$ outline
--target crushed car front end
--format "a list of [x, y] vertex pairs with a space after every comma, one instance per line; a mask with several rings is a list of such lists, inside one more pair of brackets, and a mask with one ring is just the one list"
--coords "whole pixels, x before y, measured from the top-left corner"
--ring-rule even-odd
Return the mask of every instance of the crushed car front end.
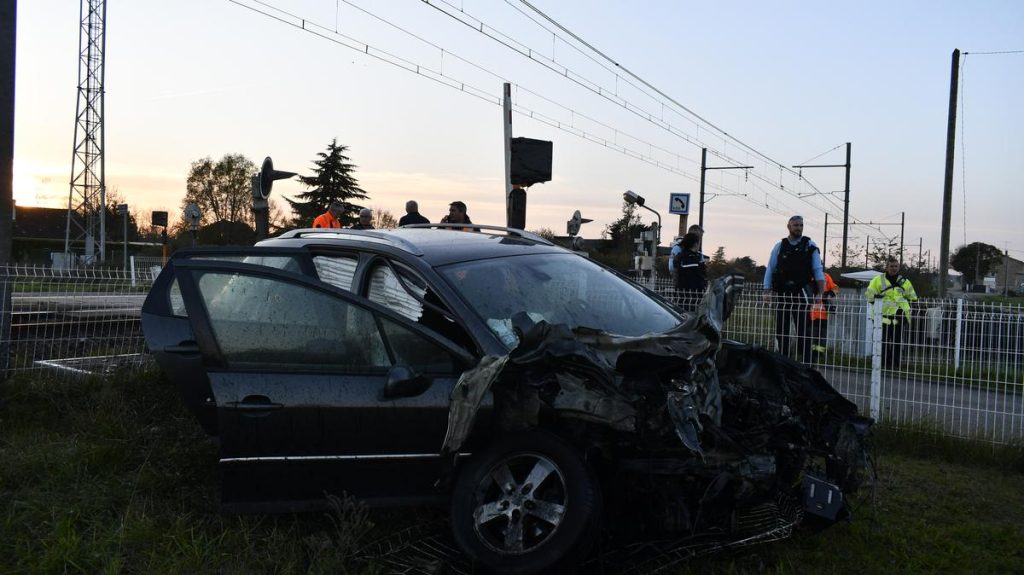
[[[846, 515], [848, 496], [859, 487], [868, 466], [867, 440], [872, 421], [862, 415], [813, 368], [762, 348], [721, 339], [721, 327], [738, 295], [738, 285], [727, 278], [714, 284], [697, 312], [666, 332], [623, 337], [592, 328], [518, 319], [514, 334], [517, 345], [506, 356], [486, 358], [480, 367], [464, 374], [453, 392], [445, 452], [456, 453], [466, 438], [477, 400], [492, 392], [497, 436], [546, 431], [568, 442], [581, 454], [601, 486], [603, 515], [617, 520], [603, 522], [602, 529], [611, 536], [628, 540], [737, 533], [751, 527], [746, 520], [766, 505], [782, 505], [793, 511], [794, 522], [806, 514], [832, 522]], [[515, 516], [497, 514], [490, 518], [508, 532], [515, 531]]]

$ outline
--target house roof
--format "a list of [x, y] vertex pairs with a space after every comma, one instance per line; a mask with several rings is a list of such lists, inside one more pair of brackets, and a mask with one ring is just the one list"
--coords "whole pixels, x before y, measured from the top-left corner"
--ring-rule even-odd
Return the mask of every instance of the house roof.
[[19, 238], [50, 239], [64, 239], [66, 234], [68, 209], [62, 208], [51, 208], [28, 206], [15, 206], [15, 217], [13, 222], [12, 237]]

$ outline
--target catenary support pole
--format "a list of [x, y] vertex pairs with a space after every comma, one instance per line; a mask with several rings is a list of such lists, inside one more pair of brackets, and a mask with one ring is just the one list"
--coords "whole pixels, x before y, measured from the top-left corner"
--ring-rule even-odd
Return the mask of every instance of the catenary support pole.
[[826, 211], [825, 216], [824, 233], [824, 237], [822, 246], [821, 257], [823, 269], [826, 265], [827, 247], [828, 235], [828, 214]]
[[847, 141], [846, 146], [845, 179], [844, 196], [843, 244], [842, 248], [841, 267], [845, 269], [847, 264], [848, 231], [849, 225], [849, 206], [850, 184], [851, 160], [851, 143]]
[[946, 294], [946, 285], [948, 281], [949, 248], [950, 234], [952, 188], [954, 164], [955, 134], [960, 50], [954, 49], [952, 54], [947, 133], [943, 203], [939, 262], [938, 297], [942, 299]]
[[706, 169], [707, 148], [702, 148], [701, 159], [700, 187], [699, 190], [699, 208], [698, 223], [704, 230], [704, 207], [705, 201]]
[[905, 219], [905, 212], [901, 212], [901, 218], [900, 247], [900, 251], [899, 260], [901, 269], [903, 265], [904, 253], [904, 241]]

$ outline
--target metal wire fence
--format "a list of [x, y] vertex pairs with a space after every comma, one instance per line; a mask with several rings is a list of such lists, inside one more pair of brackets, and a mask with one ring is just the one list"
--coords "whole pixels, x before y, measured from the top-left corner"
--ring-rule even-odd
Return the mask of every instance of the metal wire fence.
[[[958, 299], [923, 299], [911, 305], [911, 318], [887, 334], [881, 313], [882, 301], [869, 304], [860, 292], [845, 292], [831, 302], [826, 321], [810, 321], [808, 302], [796, 300], [785, 301], [774, 295], [765, 298], [759, 287], [749, 289], [738, 299], [732, 315], [724, 324], [724, 337], [783, 352], [817, 367], [830, 383], [872, 417], [900, 426], [923, 426], [953, 437], [985, 439], [997, 445], [1024, 441], [1024, 305], [995, 303]], [[640, 281], [681, 307], [692, 307], [699, 295], [676, 292], [667, 278]], [[777, 327], [787, 323], [788, 330]]]
[[[763, 299], [759, 289], [745, 291], [724, 327], [726, 337], [786, 353], [816, 366], [835, 387], [873, 417], [899, 425], [935, 425], [947, 436], [985, 438], [996, 444], [1024, 441], [1024, 308], [1020, 305], [997, 304], [965, 300], [923, 300], [916, 303], [899, 343], [887, 342], [881, 322], [873, 321], [874, 312], [859, 293], [844, 292], [832, 304], [827, 322], [801, 322], [807, 315], [802, 303]], [[4, 319], [0, 342], [0, 356], [7, 359], [8, 372], [48, 372], [63, 377], [83, 377], [136, 371], [152, 367], [140, 327], [140, 310], [159, 262], [142, 262], [128, 271], [93, 269], [54, 270], [48, 267], [0, 266], [0, 289], [10, 292], [12, 306]], [[638, 280], [685, 309], [695, 307], [701, 294], [675, 292], [667, 278]], [[785, 337], [779, 337], [776, 326], [789, 323]]]
[[40, 266], [0, 266], [0, 288], [11, 295], [11, 306], [2, 324], [5, 328], [0, 336], [0, 349], [9, 373], [48, 372], [60, 377], [77, 378], [135, 371], [150, 366], [139, 323], [141, 306], [151, 284], [151, 279], [137, 277], [131, 271], [87, 268], [83, 269], [56, 269]]

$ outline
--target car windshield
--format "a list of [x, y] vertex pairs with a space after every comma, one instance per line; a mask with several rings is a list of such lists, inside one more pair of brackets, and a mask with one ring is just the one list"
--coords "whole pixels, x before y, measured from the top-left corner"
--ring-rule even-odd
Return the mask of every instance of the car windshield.
[[662, 304], [612, 272], [577, 255], [565, 253], [506, 257], [447, 265], [439, 269], [450, 284], [458, 291], [510, 350], [519, 343], [513, 325], [520, 327], [522, 321], [560, 323], [573, 327], [589, 327], [615, 334], [629, 336], [664, 332], [678, 325], [682, 318]]

